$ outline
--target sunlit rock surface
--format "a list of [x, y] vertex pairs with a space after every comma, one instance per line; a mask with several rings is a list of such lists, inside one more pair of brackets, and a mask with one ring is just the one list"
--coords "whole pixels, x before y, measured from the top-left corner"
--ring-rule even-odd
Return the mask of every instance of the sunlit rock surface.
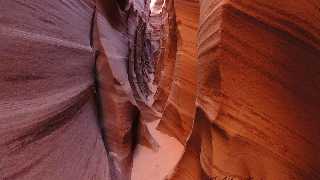
[[319, 144], [320, 134], [319, 110], [320, 104], [319, 83], [320, 33], [319, 28], [320, 22], [319, 1], [278, 1], [274, 0], [264, 1], [222, 1], [202, 0], [200, 4], [199, 53], [199, 74], [198, 109], [196, 119], [200, 121], [208, 121], [211, 126], [210, 130], [211, 141], [204, 141], [205, 146], [210, 146], [210, 150], [200, 156], [202, 166], [208, 176], [232, 176], [241, 178], [250, 177], [257, 179], [320, 179], [320, 162]]
[[320, 4], [318, 0], [127, 0], [29, 0], [0, 0], [0, 180], [206, 180], [212, 179], [221, 180], [255, 180], [320, 180], [320, 124], [319, 120], [320, 96]]

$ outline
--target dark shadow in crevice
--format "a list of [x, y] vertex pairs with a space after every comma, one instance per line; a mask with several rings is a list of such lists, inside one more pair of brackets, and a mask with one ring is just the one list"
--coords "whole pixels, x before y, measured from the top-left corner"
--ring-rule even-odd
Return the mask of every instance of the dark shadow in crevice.
[[122, 11], [124, 11], [128, 3], [128, 1], [126, 0], [101, 0], [101, 3], [106, 14], [106, 16], [108, 20], [112, 27], [118, 30], [122, 29], [126, 27], [125, 20], [125, 19], [122, 14]]

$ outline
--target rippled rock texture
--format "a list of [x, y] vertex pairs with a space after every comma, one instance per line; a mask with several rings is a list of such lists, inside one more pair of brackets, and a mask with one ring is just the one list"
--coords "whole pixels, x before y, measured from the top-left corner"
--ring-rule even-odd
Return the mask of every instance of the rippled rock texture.
[[0, 180], [192, 180], [320, 180], [320, 18], [320, 1], [314, 0], [114, 0], [0, 0]]

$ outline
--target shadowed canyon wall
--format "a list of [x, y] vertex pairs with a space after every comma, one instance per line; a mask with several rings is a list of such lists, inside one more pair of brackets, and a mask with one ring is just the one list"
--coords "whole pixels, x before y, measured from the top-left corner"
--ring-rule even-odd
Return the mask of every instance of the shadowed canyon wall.
[[320, 123], [319, 119], [320, 97], [320, 2], [316, 0], [111, 0], [65, 0], [61, 1], [39, 0], [0, 0], [0, 180], [206, 180], [320, 180]]

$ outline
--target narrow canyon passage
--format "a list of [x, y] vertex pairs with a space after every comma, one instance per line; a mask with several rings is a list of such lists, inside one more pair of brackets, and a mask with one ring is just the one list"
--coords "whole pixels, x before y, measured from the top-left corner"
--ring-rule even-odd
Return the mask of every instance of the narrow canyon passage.
[[319, 119], [320, 95], [320, 2], [315, 0], [97, 0], [0, 0], [0, 180], [183, 180], [320, 180], [320, 123]]

